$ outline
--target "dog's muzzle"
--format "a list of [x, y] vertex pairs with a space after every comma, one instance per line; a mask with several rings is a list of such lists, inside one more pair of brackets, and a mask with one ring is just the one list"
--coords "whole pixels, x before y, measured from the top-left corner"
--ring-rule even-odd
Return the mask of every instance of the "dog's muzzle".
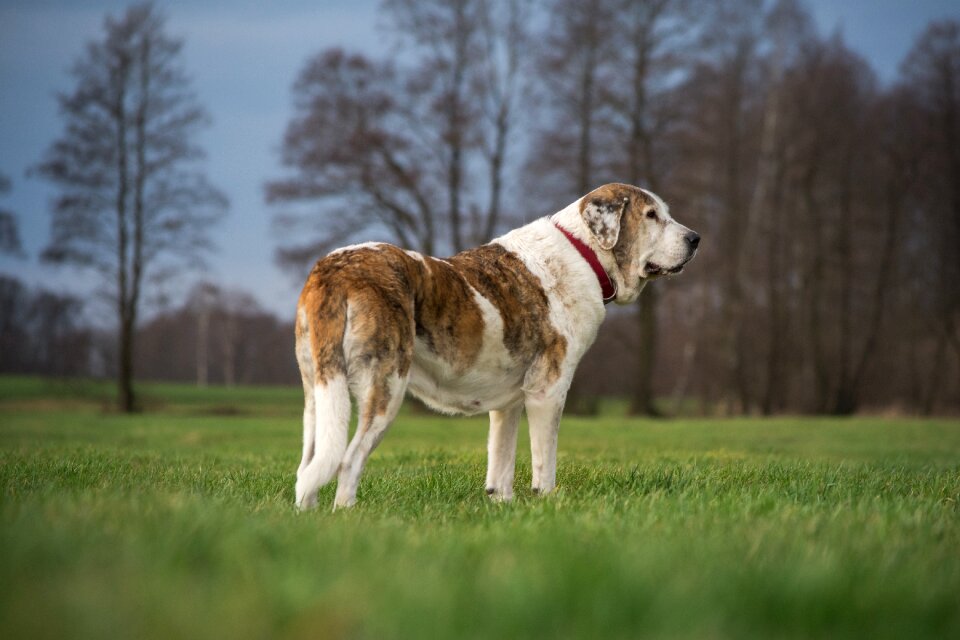
[[684, 236], [688, 251], [687, 255], [683, 261], [676, 265], [668, 268], [653, 262], [647, 262], [644, 268], [644, 277], [650, 277], [665, 275], [672, 275], [680, 273], [688, 262], [695, 256], [700, 240], [700, 236], [695, 232], [691, 231]]

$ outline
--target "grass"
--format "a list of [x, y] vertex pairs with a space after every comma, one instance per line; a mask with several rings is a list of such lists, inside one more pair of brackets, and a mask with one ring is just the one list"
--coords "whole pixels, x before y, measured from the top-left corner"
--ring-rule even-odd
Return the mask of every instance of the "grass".
[[149, 412], [131, 417], [104, 412], [110, 386], [0, 377], [0, 637], [92, 637], [335, 638], [488, 637], [612, 638], [653, 637], [959, 637], [960, 627], [960, 422], [953, 420], [814, 419], [645, 421], [607, 415], [593, 420], [566, 418], [561, 433], [558, 493], [543, 499], [529, 493], [529, 455], [521, 445], [515, 502], [492, 505], [483, 494], [485, 426], [483, 420], [403, 414], [367, 466], [355, 510], [330, 513], [334, 486], [322, 489], [320, 510], [300, 515], [292, 508], [294, 471], [299, 458], [299, 390], [286, 389], [197, 389], [175, 385], [144, 385]]

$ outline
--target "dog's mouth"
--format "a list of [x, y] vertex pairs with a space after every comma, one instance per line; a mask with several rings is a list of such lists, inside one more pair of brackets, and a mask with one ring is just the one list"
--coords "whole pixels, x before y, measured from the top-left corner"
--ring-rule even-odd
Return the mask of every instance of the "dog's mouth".
[[681, 273], [687, 261], [670, 268], [667, 268], [653, 262], [647, 262], [644, 268], [644, 273], [645, 277], [650, 277], [666, 275], [672, 275]]

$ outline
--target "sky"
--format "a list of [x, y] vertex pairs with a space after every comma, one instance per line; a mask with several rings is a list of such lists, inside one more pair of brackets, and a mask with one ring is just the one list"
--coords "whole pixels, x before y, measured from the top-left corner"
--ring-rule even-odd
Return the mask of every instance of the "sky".
[[[307, 58], [328, 47], [339, 46], [376, 56], [391, 54], [391, 37], [384, 33], [377, 16], [378, 0], [284, 0], [269, 2], [210, 0], [156, 2], [168, 18], [167, 32], [185, 39], [184, 61], [199, 99], [212, 116], [212, 123], [199, 140], [208, 153], [206, 168], [209, 179], [228, 195], [231, 205], [227, 218], [210, 233], [218, 250], [208, 258], [209, 270], [195, 277], [252, 293], [263, 307], [284, 319], [292, 319], [300, 284], [274, 265], [273, 254], [276, 242], [270, 223], [273, 211], [263, 201], [263, 182], [280, 176], [279, 144], [292, 112], [291, 86]], [[105, 14], [120, 15], [129, 3], [111, 0], [0, 0], [0, 172], [12, 180], [12, 191], [0, 197], [0, 206], [18, 213], [26, 258], [0, 257], [0, 273], [12, 274], [31, 285], [85, 297], [94, 289], [94, 279], [71, 268], [40, 264], [38, 257], [49, 236], [49, 203], [55, 192], [49, 183], [25, 174], [62, 130], [54, 95], [73, 88], [68, 70], [87, 42], [100, 37]], [[959, 0], [811, 0], [809, 4], [822, 34], [841, 32], [849, 46], [866, 58], [884, 83], [895, 81], [899, 63], [930, 20], [947, 17], [960, 18]]]

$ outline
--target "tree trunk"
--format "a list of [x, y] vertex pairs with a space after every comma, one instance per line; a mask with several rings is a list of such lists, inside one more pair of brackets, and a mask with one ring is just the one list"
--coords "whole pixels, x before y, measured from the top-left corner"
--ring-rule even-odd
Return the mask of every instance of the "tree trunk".
[[762, 415], [770, 415], [781, 408], [783, 400], [783, 375], [784, 341], [786, 334], [786, 315], [783, 310], [783, 296], [781, 288], [782, 274], [782, 203], [782, 170], [782, 163], [778, 163], [778, 168], [771, 205], [768, 214], [771, 234], [767, 241], [767, 285], [769, 297], [768, 320], [768, 328], [770, 341], [767, 358], [766, 384], [761, 405]]
[[237, 332], [236, 319], [233, 313], [227, 313], [224, 319], [223, 336], [223, 358], [224, 364], [223, 368], [224, 382], [225, 386], [230, 387], [234, 386], [236, 378], [236, 348]]
[[[592, 129], [595, 105], [594, 97], [595, 55], [596, 41], [591, 30], [588, 35], [590, 48], [587, 57], [580, 86], [579, 137], [577, 155], [578, 159], [577, 170], [577, 187], [579, 195], [585, 195], [591, 188], [592, 155], [593, 151], [591, 143]], [[596, 415], [599, 409], [598, 398], [585, 396], [582, 390], [582, 383], [575, 375], [567, 394], [566, 407], [569, 412], [581, 415]]]
[[455, 7], [456, 14], [455, 19], [456, 38], [448, 110], [448, 135], [450, 151], [448, 170], [448, 180], [449, 218], [451, 223], [452, 247], [455, 253], [464, 250], [464, 241], [461, 225], [461, 198], [464, 142], [463, 101], [463, 85], [466, 79], [468, 61], [467, 42], [468, 38], [464, 3], [457, 3]]
[[490, 161], [490, 200], [481, 241], [489, 241], [494, 235], [500, 212], [502, 193], [502, 181], [507, 138], [510, 123], [509, 110], [505, 101], [499, 108], [496, 120], [494, 148]]
[[935, 350], [935, 359], [933, 364], [929, 371], [928, 383], [925, 386], [925, 391], [921, 409], [923, 415], [928, 416], [932, 415], [939, 397], [946, 357], [946, 339], [945, 334], [941, 333], [937, 339]]
[[844, 161], [845, 165], [840, 186], [839, 226], [836, 245], [840, 263], [839, 283], [838, 320], [839, 339], [838, 350], [839, 365], [836, 389], [830, 412], [835, 415], [849, 415], [856, 411], [858, 403], [851, 379], [852, 327], [852, 279], [853, 275], [852, 260], [852, 236], [851, 169], [852, 159], [848, 154]]
[[654, 401], [654, 392], [652, 384], [657, 340], [657, 332], [656, 313], [658, 297], [656, 287], [647, 285], [641, 294], [640, 301], [640, 307], [637, 315], [641, 340], [638, 358], [638, 365], [637, 382], [631, 404], [631, 413], [635, 415], [662, 416], [661, 412], [657, 408]]
[[742, 43], [730, 72], [731, 78], [724, 97], [725, 118], [723, 135], [726, 143], [720, 146], [719, 166], [724, 168], [723, 201], [726, 232], [724, 249], [730, 257], [725, 263], [722, 286], [724, 294], [723, 326], [728, 375], [741, 412], [750, 412], [750, 396], [747, 381], [744, 337], [742, 333], [743, 298], [740, 276], [740, 262], [743, 249], [744, 217], [741, 193], [741, 148], [743, 137], [741, 118], [744, 101], [744, 88], [747, 60], [749, 54], [748, 43]]
[[[128, 280], [129, 240], [127, 203], [129, 186], [126, 99], [126, 83], [122, 82], [116, 98], [113, 115], [117, 129], [117, 189], [115, 205], [117, 218], [117, 270], [118, 352], [117, 385], [119, 409], [125, 413], [134, 411], [135, 401], [132, 385], [132, 338], [129, 317], [129, 288]], [[128, 71], [126, 67], [121, 69], [120, 73], [125, 75]]]
[[876, 349], [885, 308], [886, 294], [889, 288], [889, 283], [896, 257], [896, 249], [899, 227], [899, 221], [902, 209], [902, 200], [906, 185], [889, 183], [885, 200], [887, 212], [883, 247], [876, 270], [877, 277], [871, 302], [870, 313], [861, 354], [853, 367], [850, 382], [850, 387], [854, 396], [854, 405], [858, 405], [862, 381], [868, 364]]
[[811, 356], [814, 381], [814, 413], [824, 413], [827, 407], [830, 382], [830, 374], [826, 359], [821, 317], [821, 302], [824, 278], [824, 259], [822, 229], [824, 222], [823, 215], [815, 195], [816, 172], [819, 161], [819, 154], [815, 152], [810, 159], [801, 187], [805, 210], [805, 218], [811, 221], [808, 227], [811, 235], [810, 242], [812, 255], [807, 261], [808, 270], [804, 279], [803, 296], [807, 312], [806, 327], [810, 345], [806, 352]]
[[119, 364], [118, 373], [118, 398], [120, 411], [127, 414], [137, 411], [137, 404], [132, 382], [133, 378], [134, 347], [133, 342], [133, 324], [128, 317], [121, 320]]
[[206, 308], [202, 308], [199, 312], [197, 318], [198, 323], [197, 330], [196, 363], [196, 376], [197, 386], [202, 388], [207, 386], [208, 382], [208, 364], [209, 360], [208, 351], [208, 340], [209, 312]]
[[[633, 184], [638, 184], [644, 175], [648, 187], [655, 193], [659, 191], [658, 171], [656, 171], [652, 137], [645, 124], [649, 119], [649, 106], [647, 98], [647, 85], [649, 72], [650, 40], [648, 29], [636, 28], [637, 49], [633, 67], [633, 108], [630, 114], [630, 133], [628, 147], [628, 160], [630, 164], [629, 180]], [[638, 358], [637, 378], [631, 405], [631, 414], [658, 417], [662, 415], [655, 405], [653, 379], [656, 361], [658, 292], [656, 283], [648, 283], [641, 294], [637, 316], [640, 339]]]
[[581, 81], [578, 156], [578, 195], [584, 195], [589, 191], [592, 185], [592, 129], [595, 105], [594, 97], [595, 63], [595, 41], [591, 39], [586, 62]]

